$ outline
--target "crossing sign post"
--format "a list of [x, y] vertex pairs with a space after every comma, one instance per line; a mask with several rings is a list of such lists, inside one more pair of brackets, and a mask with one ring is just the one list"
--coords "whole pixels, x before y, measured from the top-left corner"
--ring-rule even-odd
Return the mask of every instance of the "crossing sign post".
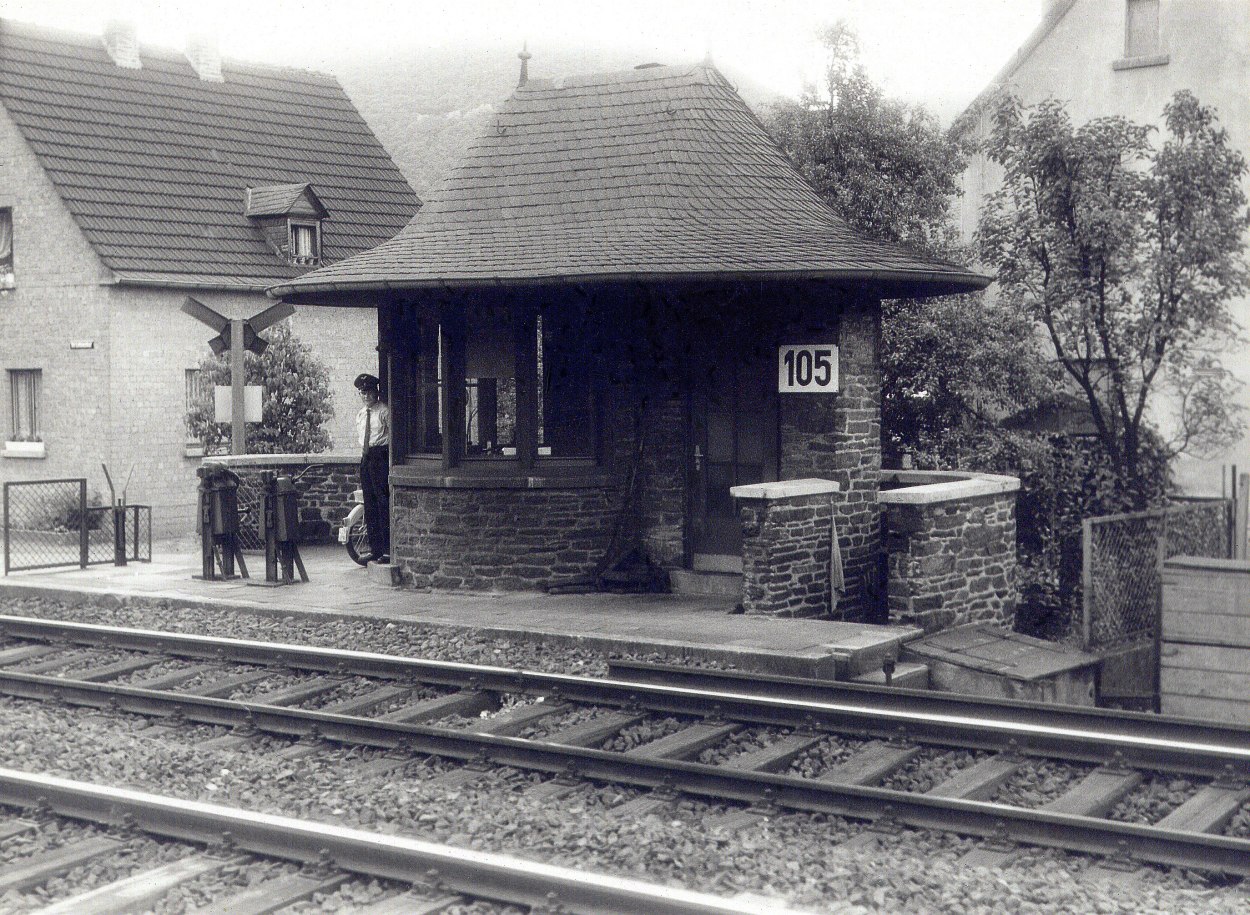
[[250, 351], [260, 356], [267, 348], [269, 343], [258, 334], [295, 312], [294, 306], [287, 303], [278, 303], [247, 319], [230, 319], [191, 297], [187, 297], [180, 309], [213, 329], [218, 335], [208, 341], [213, 352], [219, 355], [229, 349], [231, 356], [231, 438], [233, 455], [246, 453], [245, 424], [247, 420], [244, 363], [244, 351]]

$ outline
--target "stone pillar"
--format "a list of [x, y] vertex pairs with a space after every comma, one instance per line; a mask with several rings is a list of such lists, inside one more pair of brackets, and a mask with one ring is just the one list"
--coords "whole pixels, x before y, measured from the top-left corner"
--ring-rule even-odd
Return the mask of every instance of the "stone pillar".
[[931, 632], [971, 622], [993, 622], [1012, 627], [1018, 596], [1016, 578], [1016, 495], [1020, 480], [1010, 476], [964, 473], [950, 474], [904, 471], [890, 473], [897, 482], [920, 484], [881, 491], [880, 500], [886, 510], [889, 622], [917, 626]]
[[829, 616], [836, 609], [837, 597], [831, 598], [831, 525], [838, 486], [837, 482], [815, 479], [735, 486], [729, 491], [738, 500], [743, 528], [743, 609], [749, 614], [789, 617]]
[[879, 358], [880, 306], [876, 300], [844, 303], [838, 312], [839, 392], [835, 394], [780, 394], [781, 478], [823, 478], [839, 483], [838, 528], [845, 564], [846, 594], [835, 615], [842, 619], [871, 620], [879, 603], [880, 512], [877, 500], [881, 463], [881, 375]]

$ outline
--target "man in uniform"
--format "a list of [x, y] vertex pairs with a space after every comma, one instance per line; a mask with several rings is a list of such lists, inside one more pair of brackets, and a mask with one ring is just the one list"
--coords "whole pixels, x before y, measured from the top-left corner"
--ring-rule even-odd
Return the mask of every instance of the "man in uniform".
[[389, 562], [389, 464], [388, 451], [390, 427], [388, 406], [381, 400], [380, 381], [374, 374], [362, 373], [355, 380], [354, 385], [359, 391], [363, 404], [355, 419], [361, 450], [360, 478], [364, 503], [365, 517], [371, 552], [370, 561]]

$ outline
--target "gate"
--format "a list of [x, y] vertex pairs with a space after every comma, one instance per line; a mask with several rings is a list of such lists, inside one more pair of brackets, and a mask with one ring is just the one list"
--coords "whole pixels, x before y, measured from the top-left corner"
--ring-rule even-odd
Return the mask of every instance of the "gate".
[[75, 565], [83, 568], [91, 564], [151, 561], [151, 510], [149, 506], [133, 505], [113, 507], [88, 505], [86, 478], [8, 482], [4, 484], [3, 503], [4, 573]]
[[1102, 655], [1098, 702], [1157, 711], [1162, 563], [1178, 554], [1222, 559], [1232, 556], [1232, 506], [1228, 500], [1204, 500], [1142, 512], [1084, 519], [1082, 535], [1081, 631], [1074, 634], [1081, 648]]
[[1232, 556], [1230, 504], [1227, 500], [1207, 500], [1143, 512], [1091, 518], [1083, 520], [1082, 554], [1082, 620], [1081, 647], [1088, 651], [1115, 648], [1153, 638], [1158, 632], [1161, 602], [1161, 562], [1179, 554], [1223, 559]]

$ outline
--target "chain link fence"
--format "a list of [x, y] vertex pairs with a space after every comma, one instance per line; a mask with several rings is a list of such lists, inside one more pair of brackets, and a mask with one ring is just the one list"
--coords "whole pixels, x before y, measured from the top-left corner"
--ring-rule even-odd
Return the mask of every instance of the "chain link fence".
[[1220, 499], [1189, 502], [1151, 511], [1085, 519], [1083, 523], [1081, 599], [1082, 614], [1080, 631], [1072, 634], [1085, 651], [1107, 650], [1150, 640], [1158, 634], [1161, 605], [1161, 567], [1164, 560], [1180, 554], [1224, 559], [1232, 556], [1232, 502]]
[[265, 492], [263, 480], [258, 474], [239, 474], [237, 494], [239, 513], [239, 525], [237, 537], [239, 547], [244, 550], [264, 550], [265, 546], [264, 533], [262, 529], [264, 497]]
[[[9, 482], [4, 484], [3, 501], [4, 573], [72, 565], [82, 566], [115, 561], [115, 513], [111, 507], [94, 504], [98, 499], [88, 500], [86, 478]], [[149, 506], [129, 505], [121, 511], [126, 559], [136, 561], [151, 561], [151, 510]]]

